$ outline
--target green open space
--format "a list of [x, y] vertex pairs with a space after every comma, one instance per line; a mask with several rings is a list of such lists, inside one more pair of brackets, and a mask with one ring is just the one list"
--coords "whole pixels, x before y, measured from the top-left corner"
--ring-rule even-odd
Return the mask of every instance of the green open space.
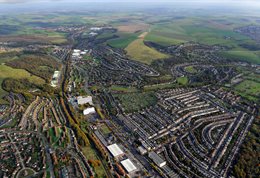
[[194, 74], [198, 72], [197, 71], [193, 66], [188, 66], [183, 69], [186, 71], [186, 72]]
[[244, 61], [254, 63], [260, 64], [260, 51], [251, 51], [241, 48], [235, 48], [237, 49], [233, 49], [228, 51], [221, 52], [221, 54], [228, 58], [232, 58], [232, 59]]
[[22, 79], [28, 79], [30, 82], [38, 84], [43, 84], [44, 82], [44, 80], [39, 77], [35, 76], [23, 69], [17, 69], [4, 65], [6, 64], [2, 64], [4, 63], [0, 64], [0, 98], [0, 103], [5, 103], [5, 101], [1, 99], [7, 92], [2, 89], [2, 84], [3, 80], [7, 78]]
[[235, 91], [242, 96], [250, 100], [257, 101], [259, 100], [260, 96], [260, 82], [255, 81], [251, 80], [244, 80], [244, 81], [235, 86]]
[[177, 86], [176, 83], [168, 82], [170, 83], [164, 83], [151, 85], [147, 85], [143, 87], [144, 91], [155, 91], [164, 89], [168, 89], [175, 88]]
[[111, 131], [108, 127], [107, 125], [103, 124], [100, 128], [101, 133], [106, 136], [110, 134], [111, 132]]
[[186, 76], [177, 78], [177, 83], [181, 85], [187, 85], [189, 81], [188, 78], [189, 77], [184, 77]]
[[[172, 21], [161, 23], [154, 24], [151, 28], [151, 32], [146, 36], [145, 40], [155, 42], [164, 45], [170, 45], [179, 44], [184, 42], [191, 41], [207, 44], [213, 45], [214, 44], [222, 44], [226, 46], [237, 45], [238, 40], [248, 40], [249, 38], [239, 34], [233, 31], [234, 26], [223, 25], [221, 22], [217, 22], [211, 23], [210, 19], [209, 17], [209, 21], [205, 21], [200, 18], [191, 18], [191, 17], [172, 22]], [[238, 26], [242, 24], [237, 24]]]
[[154, 93], [155, 92], [137, 92], [139, 93], [134, 93], [118, 94], [114, 94], [114, 95], [119, 101], [124, 109], [126, 113], [130, 113], [138, 111], [145, 108], [149, 106], [155, 105], [157, 103], [157, 99]]
[[109, 88], [111, 91], [122, 92], [128, 92], [126, 93], [131, 92], [136, 92], [139, 90], [137, 88], [128, 86], [113, 85]]
[[143, 39], [137, 39], [127, 46], [126, 50], [128, 55], [134, 60], [147, 64], [151, 64], [154, 60], [160, 59], [164, 59], [169, 57], [169, 56], [158, 51], [145, 45]]
[[141, 33], [118, 33], [115, 35], [119, 36], [118, 38], [114, 39], [108, 41], [107, 44], [111, 46], [116, 48], [120, 48], [124, 49], [125, 48], [132, 42], [137, 39], [140, 34]]
[[[82, 151], [84, 155], [85, 155], [88, 160], [99, 160], [99, 157], [98, 157], [96, 152], [95, 152], [94, 148], [90, 147], [92, 146], [88, 146], [86, 147], [82, 147]], [[98, 166], [94, 167], [94, 170], [96, 174], [96, 177], [102, 177], [100, 178], [106, 177], [106, 172], [104, 167], [102, 163], [100, 166]]]

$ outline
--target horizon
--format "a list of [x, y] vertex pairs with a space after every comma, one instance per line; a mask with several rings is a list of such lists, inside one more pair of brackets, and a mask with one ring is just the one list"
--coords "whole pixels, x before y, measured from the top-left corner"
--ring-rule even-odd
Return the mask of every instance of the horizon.
[[[38, 0], [34, 1], [30, 0], [0, 0], [0, 14], [13, 13], [32, 13], [36, 12], [65, 11], [86, 10], [109, 11], [132, 10], [142, 10], [155, 8], [176, 9], [192, 9], [215, 10], [221, 11], [232, 10], [238, 10], [247, 12], [252, 9], [254, 10], [253, 13], [257, 13], [256, 9], [257, 10], [260, 6], [260, 2], [253, 0], [246, 1], [236, 0], [230, 0], [226, 1], [222, 0], [219, 1], [213, 0], [208, 1], [204, 0], [189, 0], [181, 1], [177, 0], [173, 1], [165, 0], [158, 2], [158, 0], [143, 0], [139, 1], [135, 0], [127, 0], [123, 1], [113, 0], [95, 0], [97, 1], [89, 0], [77, 0], [72, 2], [67, 0]], [[105, 6], [100, 6], [100, 4], [105, 4]]]

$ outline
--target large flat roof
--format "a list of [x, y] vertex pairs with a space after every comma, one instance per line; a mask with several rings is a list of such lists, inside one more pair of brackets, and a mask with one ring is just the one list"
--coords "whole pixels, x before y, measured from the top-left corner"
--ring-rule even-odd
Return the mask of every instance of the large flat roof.
[[120, 155], [124, 154], [124, 153], [119, 147], [117, 144], [114, 144], [107, 146], [107, 148], [114, 157], [116, 157]]
[[137, 169], [130, 159], [125, 159], [127, 160], [121, 161], [121, 163], [128, 173], [130, 173], [136, 170]]

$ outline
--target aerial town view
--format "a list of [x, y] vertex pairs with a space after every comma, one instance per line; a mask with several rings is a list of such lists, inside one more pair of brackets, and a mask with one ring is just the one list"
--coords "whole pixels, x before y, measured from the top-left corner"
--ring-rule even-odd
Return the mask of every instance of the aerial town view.
[[0, 0], [0, 178], [225, 178], [260, 178], [260, 2], [256, 0], [127, 0], [73, 0]]

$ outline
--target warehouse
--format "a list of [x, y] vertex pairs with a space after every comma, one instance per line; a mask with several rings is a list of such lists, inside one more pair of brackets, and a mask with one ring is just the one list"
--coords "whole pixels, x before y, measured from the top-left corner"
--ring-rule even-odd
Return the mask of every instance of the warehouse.
[[149, 158], [153, 160], [153, 161], [157, 166], [162, 167], [166, 165], [166, 161], [162, 159], [159, 155], [152, 151], [153, 152], [151, 152], [148, 154]]
[[83, 114], [86, 115], [97, 113], [96, 112], [94, 107], [90, 107], [92, 108], [88, 108], [83, 111]]
[[78, 106], [79, 105], [88, 104], [86, 103], [93, 105], [93, 101], [91, 96], [84, 97], [82, 96], [78, 96], [77, 99]]
[[124, 168], [127, 172], [129, 174], [135, 172], [137, 169], [130, 159], [126, 159], [126, 160], [121, 161], [121, 163]]
[[107, 148], [112, 155], [113, 157], [117, 158], [124, 155], [124, 153], [119, 147], [117, 144], [114, 144], [107, 146]]

